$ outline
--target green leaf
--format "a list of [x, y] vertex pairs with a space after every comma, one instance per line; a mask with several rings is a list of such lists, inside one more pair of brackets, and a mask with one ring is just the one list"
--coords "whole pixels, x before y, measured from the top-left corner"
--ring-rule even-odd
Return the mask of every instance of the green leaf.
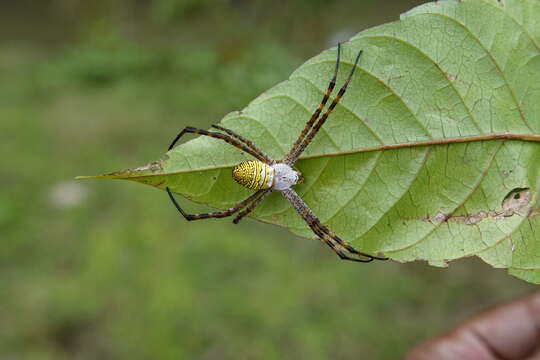
[[[510, 273], [531, 282], [540, 283], [540, 2], [536, 0], [464, 0], [429, 3], [405, 13], [399, 21], [363, 31], [344, 44], [338, 86], [343, 82], [359, 50], [365, 50], [360, 64], [346, 94], [297, 165], [305, 177], [305, 183], [294, 188], [325, 224], [341, 237], [364, 253], [383, 253], [398, 261], [426, 260], [437, 266], [444, 266], [449, 260], [476, 255], [495, 267], [508, 268]], [[228, 114], [220, 123], [252, 140], [272, 157], [278, 160], [284, 156], [319, 103], [331, 77], [336, 58], [336, 48], [332, 48], [309, 60], [294, 72], [289, 79], [262, 94], [241, 111]], [[178, 146], [167, 154], [167, 158], [143, 167], [101, 176], [106, 178], [127, 179], [172, 190], [194, 201], [220, 209], [228, 208], [252, 193], [233, 182], [230, 167], [251, 157], [217, 139], [200, 137]], [[279, 192], [274, 192], [252, 213], [256, 219], [286, 227], [295, 233], [310, 238], [315, 236]]]

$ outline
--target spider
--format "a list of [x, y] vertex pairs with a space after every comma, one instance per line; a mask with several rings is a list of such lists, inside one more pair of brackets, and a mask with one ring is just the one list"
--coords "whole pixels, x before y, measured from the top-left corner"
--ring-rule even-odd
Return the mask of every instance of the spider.
[[212, 218], [222, 218], [237, 214], [233, 221], [236, 225], [244, 217], [254, 210], [272, 191], [280, 191], [283, 195], [292, 205], [319, 239], [328, 245], [341, 259], [359, 262], [370, 262], [374, 260], [387, 260], [387, 258], [374, 256], [360, 252], [345, 242], [324, 225], [320, 221], [308, 206], [292, 188], [293, 185], [303, 182], [303, 177], [299, 170], [294, 167], [299, 157], [311, 142], [323, 125], [344, 94], [353, 76], [363, 51], [358, 53], [351, 71], [336, 97], [324, 113], [320, 115], [334, 89], [339, 68], [341, 47], [338, 43], [336, 64], [333, 76], [319, 106], [314, 112], [285, 158], [279, 161], [270, 158], [252, 142], [231, 130], [217, 125], [211, 126], [222, 132], [212, 132], [191, 127], [184, 128], [175, 138], [167, 150], [171, 150], [182, 136], [187, 133], [197, 134], [211, 137], [222, 140], [253, 156], [256, 160], [250, 160], [242, 162], [233, 168], [232, 175], [236, 182], [256, 192], [238, 204], [226, 210], [208, 213], [194, 214], [188, 214], [179, 206], [170, 189], [165, 187], [169, 197], [180, 214], [188, 221]]

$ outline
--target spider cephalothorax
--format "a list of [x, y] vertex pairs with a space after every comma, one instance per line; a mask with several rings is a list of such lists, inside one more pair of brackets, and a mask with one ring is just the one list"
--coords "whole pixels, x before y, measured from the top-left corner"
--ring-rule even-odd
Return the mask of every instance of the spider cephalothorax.
[[232, 175], [236, 182], [257, 192], [235, 206], [226, 210], [202, 214], [188, 214], [184, 212], [174, 198], [169, 188], [166, 189], [171, 200], [178, 210], [188, 221], [202, 219], [227, 217], [239, 213], [232, 222], [237, 223], [254, 209], [273, 191], [280, 191], [296, 210], [320, 240], [324, 241], [342, 259], [360, 262], [368, 262], [374, 260], [386, 260], [386, 258], [378, 257], [359, 252], [336, 235], [323, 225], [307, 205], [291, 187], [304, 181], [302, 175], [294, 166], [299, 157], [311, 142], [337, 104], [345, 92], [357, 66], [362, 51], [359, 52], [348, 78], [327, 110], [320, 116], [335, 86], [340, 60], [340, 45], [338, 44], [336, 64], [334, 74], [320, 105], [310, 118], [286, 157], [280, 161], [275, 161], [269, 157], [249, 140], [243, 137], [232, 130], [216, 125], [212, 127], [227, 134], [188, 127], [184, 128], [176, 137], [169, 147], [170, 151], [184, 133], [193, 133], [220, 139], [236, 147], [253, 156], [257, 160], [251, 160], [240, 163], [233, 168]]

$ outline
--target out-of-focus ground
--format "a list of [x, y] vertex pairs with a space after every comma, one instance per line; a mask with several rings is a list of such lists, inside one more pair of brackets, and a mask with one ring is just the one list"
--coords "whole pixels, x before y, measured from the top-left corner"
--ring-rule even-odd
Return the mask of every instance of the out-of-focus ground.
[[[366, 28], [396, 19], [419, 1], [342, 1], [138, 0], [61, 0], [39, 1], [0, 1], [0, 284], [0, 359], [395, 359], [422, 338], [443, 330], [485, 306], [530, 292], [534, 287], [471, 258], [452, 263], [449, 269], [432, 268], [423, 263], [401, 264], [390, 262], [365, 265], [342, 262], [321, 243], [297, 238], [283, 229], [249, 220], [236, 226], [226, 219], [188, 223], [181, 219], [161, 191], [134, 183], [107, 181], [73, 181], [74, 176], [107, 172], [136, 166], [161, 158], [173, 136], [186, 125], [206, 128], [231, 110], [240, 109], [264, 90], [281, 81], [306, 59]], [[202, 207], [183, 202], [192, 211]]]

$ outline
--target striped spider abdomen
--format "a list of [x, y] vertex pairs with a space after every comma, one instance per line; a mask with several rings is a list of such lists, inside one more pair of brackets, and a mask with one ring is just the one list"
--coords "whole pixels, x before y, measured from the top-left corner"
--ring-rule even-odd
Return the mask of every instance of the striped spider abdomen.
[[236, 182], [250, 189], [257, 190], [268, 189], [272, 187], [274, 179], [274, 171], [273, 167], [260, 161], [254, 160], [250, 160], [237, 164], [232, 171], [232, 176]]

